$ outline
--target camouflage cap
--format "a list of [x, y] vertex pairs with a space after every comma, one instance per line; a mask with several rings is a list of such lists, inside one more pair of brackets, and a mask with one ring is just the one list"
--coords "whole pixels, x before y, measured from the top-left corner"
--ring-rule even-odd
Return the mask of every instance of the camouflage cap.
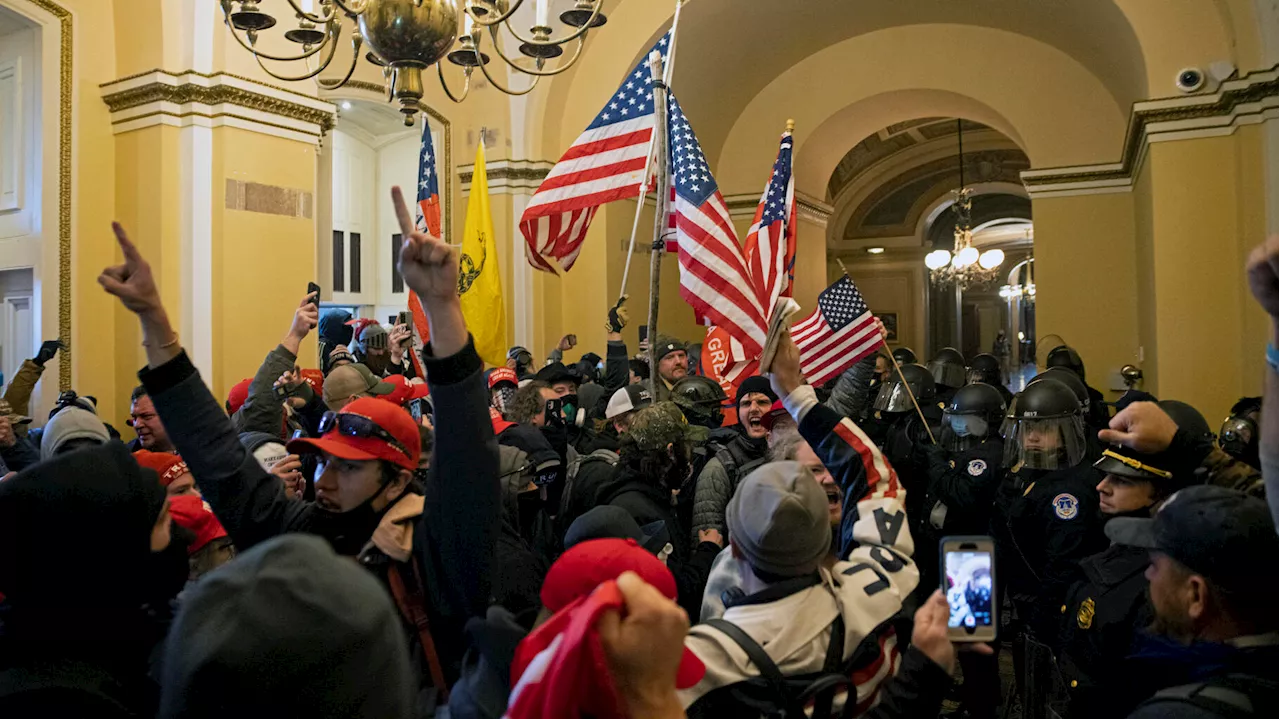
[[11, 404], [6, 400], [0, 398], [0, 417], [4, 417], [8, 419], [11, 424], [15, 425], [28, 424], [32, 422], [32, 418], [26, 416], [20, 415], [13, 411]]
[[667, 400], [636, 411], [624, 436], [627, 443], [635, 445], [640, 450], [664, 449], [669, 445], [679, 441], [690, 439], [688, 423], [675, 405]]

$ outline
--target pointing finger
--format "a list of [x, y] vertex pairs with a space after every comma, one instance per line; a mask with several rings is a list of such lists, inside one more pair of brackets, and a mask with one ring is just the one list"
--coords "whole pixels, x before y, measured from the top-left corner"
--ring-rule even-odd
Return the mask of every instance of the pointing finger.
[[408, 237], [415, 232], [415, 225], [413, 217], [409, 211], [400, 186], [393, 186], [391, 191], [394, 208], [403, 236]]
[[117, 239], [126, 260], [139, 260], [140, 256], [135, 246], [131, 241], [122, 225], [118, 222], [112, 222], [113, 231]]

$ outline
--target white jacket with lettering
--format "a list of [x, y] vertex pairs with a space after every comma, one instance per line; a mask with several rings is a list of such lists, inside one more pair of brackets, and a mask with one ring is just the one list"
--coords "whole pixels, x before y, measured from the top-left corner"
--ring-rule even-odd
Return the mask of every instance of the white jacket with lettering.
[[[911, 559], [913, 547], [904, 509], [905, 493], [888, 461], [854, 422], [819, 404], [812, 386], [802, 386], [784, 400], [784, 405], [797, 421], [800, 432], [844, 490], [846, 516], [852, 512], [854, 546], [845, 560], [819, 572], [820, 580], [780, 598], [767, 590], [727, 609], [721, 617], [739, 627], [763, 647], [785, 676], [797, 676], [821, 671], [825, 660], [833, 621], [839, 612], [845, 623], [845, 658], [861, 650], [867, 657], [854, 668], [852, 677], [857, 688], [858, 715], [863, 713], [875, 703], [884, 680], [897, 672], [902, 657], [892, 622], [919, 581], [918, 571]], [[743, 650], [730, 638], [712, 627], [699, 625], [692, 628], [685, 643], [708, 667], [704, 680], [680, 694], [685, 708], [712, 691], [760, 675]], [[844, 705], [845, 696], [837, 696], [837, 708]]]

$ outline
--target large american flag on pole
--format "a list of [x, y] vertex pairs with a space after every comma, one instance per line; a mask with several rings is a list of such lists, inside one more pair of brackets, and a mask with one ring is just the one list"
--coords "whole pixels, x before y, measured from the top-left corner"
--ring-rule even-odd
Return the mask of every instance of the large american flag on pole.
[[746, 264], [766, 312], [771, 310], [780, 296], [790, 296], [796, 249], [796, 224], [794, 183], [792, 172], [792, 132], [788, 129], [781, 137], [780, 148], [769, 180], [762, 195], [746, 240], [744, 251]]
[[819, 386], [836, 377], [847, 368], [875, 351], [884, 342], [875, 319], [853, 281], [846, 274], [819, 294], [816, 308], [812, 313], [792, 326], [791, 335], [801, 353], [801, 371], [811, 384]]
[[[526, 241], [526, 258], [537, 269], [554, 273], [556, 267], [567, 272], [577, 259], [591, 221], [600, 205], [617, 200], [640, 196], [655, 122], [653, 91], [647, 51], [595, 118], [564, 154], [542, 182], [521, 216], [520, 229]], [[667, 32], [652, 49], [662, 53], [663, 63], [667, 61], [671, 33]]]
[[669, 125], [670, 173], [675, 194], [670, 209], [677, 238], [682, 298], [694, 309], [696, 319], [723, 328], [740, 343], [747, 356], [758, 356], [764, 344], [766, 332], [765, 311], [750, 279], [725, 201], [711, 173], [702, 150], [675, 96], [669, 97]]
[[[432, 137], [426, 113], [421, 113], [422, 131], [418, 172], [418, 182], [416, 214], [416, 229], [441, 238], [442, 227], [438, 181]], [[411, 358], [418, 377], [426, 378], [426, 374], [420, 359], [424, 347], [429, 338], [428, 324], [420, 300], [413, 291], [408, 290], [408, 306], [412, 316], [413, 350]]]

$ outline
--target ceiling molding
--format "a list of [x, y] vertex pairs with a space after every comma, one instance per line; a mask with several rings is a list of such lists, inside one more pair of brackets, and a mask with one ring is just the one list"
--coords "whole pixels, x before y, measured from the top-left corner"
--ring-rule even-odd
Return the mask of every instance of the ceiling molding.
[[[504, 160], [487, 161], [485, 165], [486, 177], [490, 191], [495, 194], [529, 194], [535, 191], [555, 164], [547, 161], [521, 160]], [[468, 195], [475, 168], [474, 162], [457, 166], [457, 170], [463, 193]]]
[[1215, 93], [1164, 98], [1135, 103], [1129, 121], [1120, 161], [1116, 163], [1026, 170], [1020, 174], [1032, 198], [1055, 197], [1123, 192], [1130, 191], [1151, 143], [1228, 135], [1233, 134], [1238, 127], [1280, 117], [1278, 98], [1277, 66], [1268, 70], [1251, 72], [1242, 78], [1226, 81]]
[[[795, 193], [796, 215], [816, 224], [826, 225], [834, 209], [830, 204], [797, 190]], [[744, 193], [728, 195], [724, 199], [731, 218], [738, 219], [745, 217], [753, 218], [760, 202], [760, 195]]]

